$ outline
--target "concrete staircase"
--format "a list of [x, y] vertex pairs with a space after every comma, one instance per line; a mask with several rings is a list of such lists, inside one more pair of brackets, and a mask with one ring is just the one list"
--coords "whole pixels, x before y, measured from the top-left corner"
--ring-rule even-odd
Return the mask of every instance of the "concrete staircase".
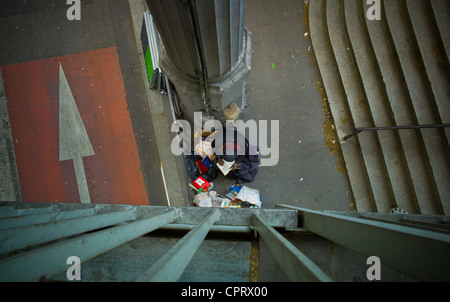
[[324, 87], [339, 137], [358, 212], [386, 212], [398, 206], [412, 214], [427, 214], [450, 215], [450, 128], [439, 128], [363, 132], [347, 141], [342, 138], [354, 132], [355, 128], [441, 124], [450, 124], [450, 77], [449, 66], [450, 20], [450, 2], [437, 0], [397, 0], [381, 1], [381, 20], [368, 21], [366, 14], [369, 7], [364, 0], [314, 0], [307, 2], [310, 36], [322, 78]]

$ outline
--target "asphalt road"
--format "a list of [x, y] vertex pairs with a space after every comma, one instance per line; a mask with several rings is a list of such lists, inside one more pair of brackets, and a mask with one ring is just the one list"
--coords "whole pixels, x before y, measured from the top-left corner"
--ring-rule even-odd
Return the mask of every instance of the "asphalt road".
[[[82, 192], [87, 190], [89, 199], [84, 198], [84, 202], [102, 203], [166, 205], [165, 191], [160, 168], [160, 160], [157, 145], [138, 54], [128, 0], [91, 0], [81, 1], [81, 20], [69, 21], [67, 17], [69, 6], [63, 1], [8, 1], [0, 1], [0, 34], [3, 38], [0, 42], [0, 67], [4, 91], [0, 94], [3, 119], [1, 134], [5, 139], [0, 146], [2, 165], [9, 168], [2, 172], [1, 198], [37, 202], [83, 202]], [[70, 158], [60, 155], [69, 149]], [[63, 98], [73, 105], [64, 107]], [[62, 84], [65, 77], [68, 85]]]

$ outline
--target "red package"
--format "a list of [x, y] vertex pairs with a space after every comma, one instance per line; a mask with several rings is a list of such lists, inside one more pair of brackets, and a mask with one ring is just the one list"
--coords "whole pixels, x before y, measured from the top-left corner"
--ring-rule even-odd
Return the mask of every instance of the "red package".
[[200, 174], [204, 174], [204, 173], [208, 172], [209, 169], [203, 164], [202, 160], [200, 160], [196, 162], [198, 169], [199, 167]]
[[199, 190], [202, 189], [204, 190], [202, 191], [208, 191], [210, 189], [211, 185], [210, 183], [203, 178], [202, 177], [198, 177], [193, 183], [194, 187]]

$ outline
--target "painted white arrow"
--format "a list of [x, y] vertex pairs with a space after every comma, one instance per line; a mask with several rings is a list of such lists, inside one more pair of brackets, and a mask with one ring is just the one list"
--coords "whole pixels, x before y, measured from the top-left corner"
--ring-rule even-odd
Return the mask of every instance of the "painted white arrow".
[[60, 161], [73, 160], [77, 180], [81, 203], [91, 203], [84, 166], [83, 157], [91, 156], [95, 154], [85, 128], [83, 123], [77, 106], [61, 64], [60, 65], [60, 82], [59, 86], [60, 90], [59, 105], [59, 145], [60, 153], [59, 155]]

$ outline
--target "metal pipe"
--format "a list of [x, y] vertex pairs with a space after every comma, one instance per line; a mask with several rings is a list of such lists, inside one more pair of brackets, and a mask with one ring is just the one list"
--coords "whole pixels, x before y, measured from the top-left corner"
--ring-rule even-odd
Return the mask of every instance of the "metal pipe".
[[[214, 225], [213, 227], [212, 225], [210, 232], [232, 233], [236, 233], [251, 234], [252, 232], [252, 228], [248, 226], [236, 226], [218, 225]], [[164, 230], [185, 231], [189, 231], [193, 229], [197, 225], [189, 224], [169, 224], [165, 226], [160, 228], [159, 230]]]
[[253, 222], [256, 229], [268, 247], [272, 254], [285, 272], [291, 282], [330, 282], [333, 280], [327, 275], [314, 263], [299, 250], [295, 246], [269, 225], [255, 212], [253, 215]]
[[396, 130], [400, 130], [415, 129], [436, 128], [441, 128], [450, 127], [450, 124], [434, 124], [430, 125], [421, 125], [401, 126], [397, 126], [377, 127], [357, 128], [356, 127], [355, 132], [349, 135], [344, 137], [345, 142], [346, 141], [352, 137], [364, 131], [375, 131]]
[[36, 224], [54, 222], [63, 220], [94, 215], [97, 212], [95, 207], [90, 208], [84, 209], [54, 211], [54, 212], [32, 214], [30, 215], [25, 215], [14, 217], [0, 218], [0, 230], [27, 226]]
[[150, 281], [163, 282], [176, 282], [180, 277], [208, 233], [212, 226], [219, 218], [219, 211], [214, 211], [202, 221], [167, 252], [160, 258], [146, 271], [135, 280], [137, 282], [146, 282]]
[[203, 78], [202, 84], [204, 89], [203, 96], [203, 100], [205, 107], [206, 113], [209, 117], [211, 113], [208, 102], [209, 102], [208, 83], [208, 75], [205, 55], [204, 50], [198, 18], [197, 8], [196, 7], [195, 0], [189, 0], [190, 8], [190, 12], [194, 29], [194, 34], [197, 47], [199, 53], [202, 72]]

